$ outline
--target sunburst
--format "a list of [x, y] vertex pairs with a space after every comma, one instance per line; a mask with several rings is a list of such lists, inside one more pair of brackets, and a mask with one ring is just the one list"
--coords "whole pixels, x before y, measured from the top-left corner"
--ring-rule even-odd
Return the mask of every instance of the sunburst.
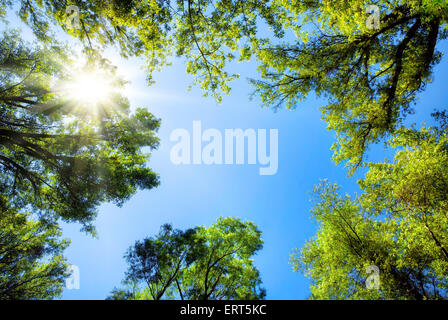
[[87, 106], [95, 107], [102, 103], [104, 103], [108, 101], [113, 93], [114, 89], [110, 79], [108, 79], [103, 75], [98, 72], [81, 72], [72, 78], [74, 79], [66, 84], [64, 90], [70, 100]]

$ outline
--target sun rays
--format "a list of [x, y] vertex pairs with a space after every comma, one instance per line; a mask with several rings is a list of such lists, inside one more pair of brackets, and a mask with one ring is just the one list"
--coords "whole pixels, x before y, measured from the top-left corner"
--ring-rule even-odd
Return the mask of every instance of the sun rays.
[[64, 101], [64, 107], [68, 112], [68, 117], [71, 114], [82, 114], [93, 119], [101, 119], [105, 115], [119, 114], [123, 112], [127, 105], [123, 92], [124, 89], [123, 82], [117, 75], [106, 68], [91, 68], [88, 71], [84, 68], [72, 70], [68, 78], [57, 86], [55, 91], [59, 97]]
[[99, 74], [101, 73], [95, 72], [91, 73], [81, 72], [74, 77], [73, 81], [67, 84], [68, 97], [69, 96], [71, 100], [81, 103], [94, 106], [98, 106], [98, 104], [106, 102], [110, 99], [113, 93], [114, 89], [110, 79], [107, 79], [106, 76]]
[[62, 86], [62, 92], [66, 99], [68, 99], [70, 103], [78, 107], [86, 108], [93, 111], [97, 110], [100, 107], [104, 108], [113, 104], [113, 97], [115, 93], [119, 91], [119, 88], [112, 77], [98, 70], [93, 71], [80, 71], [73, 74], [70, 80], [65, 82]]

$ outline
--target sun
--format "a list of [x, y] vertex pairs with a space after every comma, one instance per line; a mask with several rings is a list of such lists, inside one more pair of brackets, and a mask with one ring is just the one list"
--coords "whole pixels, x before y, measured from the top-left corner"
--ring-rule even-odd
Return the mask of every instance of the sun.
[[95, 72], [80, 72], [67, 84], [65, 89], [71, 100], [84, 104], [91, 105], [95, 106], [103, 102], [107, 102], [113, 92], [113, 87], [110, 79], [107, 79], [105, 76]]

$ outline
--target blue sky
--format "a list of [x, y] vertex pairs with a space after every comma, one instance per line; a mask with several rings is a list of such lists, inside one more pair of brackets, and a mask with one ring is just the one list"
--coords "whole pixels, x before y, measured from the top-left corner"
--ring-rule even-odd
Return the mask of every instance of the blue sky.
[[[122, 255], [135, 241], [156, 233], [162, 224], [168, 222], [181, 229], [199, 225], [210, 225], [220, 216], [232, 216], [254, 221], [262, 231], [265, 246], [255, 259], [270, 299], [306, 298], [308, 291], [308, 281], [300, 275], [293, 273], [288, 261], [292, 249], [301, 245], [314, 234], [315, 227], [308, 213], [310, 207], [309, 192], [321, 177], [340, 182], [353, 191], [355, 183], [345, 177], [345, 170], [334, 165], [331, 161], [330, 147], [333, 141], [333, 134], [325, 129], [325, 123], [321, 121], [318, 108], [323, 102], [312, 98], [295, 111], [284, 111], [274, 112], [269, 109], [261, 109], [258, 101], [248, 99], [251, 88], [244, 76], [255, 75], [253, 66], [237, 66], [243, 78], [235, 82], [230, 96], [226, 97], [220, 106], [211, 99], [203, 98], [200, 90], [186, 91], [191, 77], [185, 75], [183, 62], [176, 60], [173, 66], [156, 76], [156, 85], [146, 88], [144, 80], [144, 73], [139, 71], [139, 62], [128, 62], [126, 70], [133, 70], [132, 91], [138, 91], [130, 98], [133, 106], [144, 106], [163, 120], [160, 131], [161, 145], [153, 154], [150, 165], [161, 177], [160, 187], [154, 190], [139, 192], [121, 208], [106, 204], [102, 206], [96, 223], [99, 239], [94, 239], [79, 232], [79, 225], [65, 226], [65, 235], [73, 241], [67, 253], [70, 262], [79, 266], [81, 275], [81, 290], [66, 290], [63, 298], [104, 298], [114, 285], [119, 285], [126, 268]], [[173, 165], [170, 160], [170, 149], [176, 143], [169, 140], [171, 132], [178, 128], [184, 128], [191, 132], [193, 120], [201, 120], [203, 129], [215, 128], [221, 131], [232, 128], [279, 129], [279, 165], [277, 174], [270, 176], [259, 176], [259, 165]]]
[[[250, 101], [249, 94], [253, 91], [246, 78], [256, 77], [255, 64], [236, 64], [232, 69], [241, 74], [241, 79], [233, 82], [231, 94], [225, 97], [222, 104], [218, 105], [210, 98], [203, 98], [200, 90], [196, 89], [188, 92], [187, 88], [192, 79], [185, 72], [183, 59], [173, 59], [173, 65], [155, 75], [156, 84], [150, 87], [146, 86], [144, 71], [140, 67], [144, 62], [138, 59], [122, 60], [110, 49], [107, 54], [118, 66], [121, 73], [131, 81], [128, 92], [132, 107], [146, 107], [163, 121], [158, 135], [161, 140], [160, 148], [154, 151], [149, 166], [160, 174], [161, 184], [157, 189], [139, 192], [120, 208], [110, 204], [102, 204], [96, 223], [99, 238], [94, 238], [79, 231], [81, 226], [63, 224], [64, 236], [71, 240], [71, 246], [65, 251], [69, 262], [80, 267], [80, 290], [64, 290], [63, 299], [104, 299], [115, 286], [119, 286], [126, 269], [123, 253], [137, 240], [156, 234], [163, 223], [171, 223], [177, 228], [183, 229], [199, 225], [209, 226], [220, 216], [232, 216], [256, 222], [263, 234], [264, 247], [255, 258], [269, 299], [305, 299], [309, 294], [309, 281], [299, 273], [294, 273], [289, 262], [289, 256], [294, 248], [300, 247], [315, 234], [316, 226], [309, 212], [311, 206], [310, 193], [314, 185], [322, 178], [340, 184], [343, 192], [353, 193], [359, 190], [355, 181], [362, 176], [362, 171], [351, 177], [347, 177], [347, 172], [342, 165], [336, 166], [331, 160], [332, 153], [330, 148], [334, 140], [334, 133], [327, 130], [319, 109], [326, 101], [311, 95], [293, 111], [262, 109], [257, 99]], [[201, 120], [203, 129], [215, 128], [224, 133], [224, 129], [279, 129], [279, 162], [277, 174], [270, 176], [259, 176], [258, 165], [175, 165], [170, 162], [170, 150], [175, 143], [168, 140], [172, 130], [183, 128], [191, 132], [193, 120]], [[428, 121], [428, 115], [435, 108], [447, 107], [448, 95], [448, 60], [444, 59], [435, 69], [434, 82], [427, 87], [416, 107], [417, 114], [409, 117], [406, 123]], [[380, 145], [372, 147], [369, 160], [381, 160], [387, 154]], [[437, 48], [446, 53], [448, 46], [446, 41]]]
[[[263, 232], [264, 248], [255, 259], [267, 291], [267, 299], [305, 299], [309, 294], [309, 281], [299, 273], [294, 273], [288, 260], [293, 249], [301, 246], [315, 234], [316, 227], [309, 212], [311, 206], [310, 191], [322, 178], [340, 184], [343, 192], [353, 193], [359, 190], [355, 181], [362, 176], [361, 172], [349, 179], [342, 165], [336, 166], [331, 160], [332, 153], [330, 147], [334, 141], [334, 134], [326, 129], [326, 125], [321, 119], [319, 108], [326, 102], [312, 95], [294, 111], [281, 110], [277, 112], [261, 108], [258, 100], [250, 101], [249, 96], [252, 89], [246, 78], [256, 76], [255, 65], [237, 65], [237, 70], [241, 75], [241, 79], [234, 82], [230, 96], [225, 97], [221, 105], [202, 97], [200, 90], [186, 91], [191, 78], [185, 74], [183, 60], [175, 59], [173, 65], [155, 76], [156, 84], [149, 88], [145, 85], [143, 72], [139, 70], [140, 60], [128, 61], [122, 66], [132, 77], [132, 91], [139, 92], [130, 97], [133, 106], [144, 106], [163, 120], [160, 131], [161, 145], [153, 154], [149, 165], [162, 177], [160, 187], [154, 190], [139, 192], [121, 208], [108, 204], [101, 206], [96, 224], [99, 238], [94, 239], [79, 232], [79, 227], [75, 225], [66, 226], [63, 233], [73, 241], [66, 254], [70, 262], [79, 266], [81, 275], [80, 290], [65, 290], [63, 299], [104, 299], [114, 286], [118, 286], [126, 269], [126, 263], [122, 257], [127, 248], [137, 240], [157, 233], [161, 224], [168, 222], [181, 229], [201, 225], [210, 225], [220, 216], [232, 216], [254, 221]], [[201, 120], [203, 129], [215, 128], [223, 132], [227, 128], [279, 129], [279, 165], [277, 174], [272, 176], [259, 176], [258, 165], [173, 165], [170, 160], [170, 150], [175, 143], [168, 140], [173, 129], [184, 128], [191, 132], [193, 120]], [[421, 100], [416, 107], [418, 114], [409, 117], [407, 122], [420, 123], [429, 119], [428, 114], [436, 107], [445, 107], [448, 100], [447, 83], [448, 62], [444, 61], [436, 69], [435, 80], [421, 96]], [[387, 154], [380, 145], [372, 148], [369, 159], [380, 160]], [[447, 46], [445, 42], [439, 49], [446, 52]]]

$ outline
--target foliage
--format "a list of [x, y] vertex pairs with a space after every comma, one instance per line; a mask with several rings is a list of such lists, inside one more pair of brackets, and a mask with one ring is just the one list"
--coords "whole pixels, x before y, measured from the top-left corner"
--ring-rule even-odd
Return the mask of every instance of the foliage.
[[[22, 19], [32, 26], [37, 35], [44, 35], [45, 23], [55, 21], [68, 32], [82, 40], [88, 48], [97, 49], [110, 44], [118, 44], [123, 55], [143, 55], [147, 56], [148, 78], [151, 79], [153, 70], [166, 64], [167, 56], [173, 52], [186, 59], [187, 71], [204, 90], [205, 94], [211, 93], [220, 101], [222, 92], [229, 93], [229, 81], [240, 75], [227, 71], [226, 65], [233, 61], [247, 61], [253, 57], [258, 60], [261, 79], [252, 81], [256, 91], [267, 106], [293, 108], [312, 91], [330, 98], [329, 104], [321, 108], [329, 129], [337, 131], [338, 141], [334, 146], [336, 162], [345, 161], [352, 171], [361, 166], [369, 144], [378, 141], [394, 131], [406, 115], [411, 112], [418, 94], [431, 79], [432, 69], [441, 60], [442, 54], [436, 50], [436, 44], [447, 36], [448, 5], [442, 0], [376, 0], [369, 3], [380, 8], [380, 28], [376, 30], [367, 28], [366, 21], [369, 16], [366, 2], [359, 0], [293, 0], [243, 0], [179, 0], [61, 1], [37, 1], [21, 0], [20, 11]], [[69, 4], [77, 5], [80, 10], [81, 28], [68, 30], [66, 9]], [[8, 1], [1, 1], [6, 9]]]
[[[221, 218], [209, 228], [199, 227], [183, 231], [175, 230], [169, 225], [162, 226], [160, 233], [154, 238], [147, 238], [131, 247], [125, 256], [129, 266], [126, 276], [126, 283], [134, 286], [133, 290], [127, 289], [115, 289], [109, 299], [147, 299], [154, 300], [178, 298], [184, 300], [249, 299], [262, 299], [265, 294], [265, 290], [261, 288], [261, 282], [258, 270], [254, 267], [252, 257], [262, 246], [261, 233], [252, 222], [243, 222], [235, 218]], [[145, 284], [143, 288], [135, 290], [135, 286], [141, 283]]]
[[0, 140], [1, 194], [9, 196], [14, 206], [22, 208], [28, 207], [49, 221], [61, 218], [69, 222], [80, 222], [88, 232], [94, 232], [91, 222], [95, 216], [97, 206], [104, 201], [112, 201], [120, 205], [140, 188], [149, 189], [158, 185], [158, 176], [146, 165], [149, 155], [141, 150], [145, 147], [154, 148], [159, 144], [155, 134], [161, 122], [145, 109], [138, 109], [132, 114], [127, 99], [122, 96], [120, 89], [125, 83], [116, 77], [114, 67], [106, 60], [91, 59], [85, 66], [86, 70], [99, 69], [112, 83], [114, 92], [108, 100], [94, 106], [77, 101], [64, 86], [77, 75], [64, 47], [54, 45], [33, 47], [22, 42], [17, 32], [5, 32], [0, 42]]
[[[441, 299], [446, 297], [448, 285], [448, 218], [446, 214], [448, 207], [448, 177], [446, 169], [448, 165], [448, 139], [446, 129], [435, 128], [409, 129], [401, 128], [389, 142], [398, 150], [392, 163], [369, 163], [370, 170], [359, 184], [365, 192], [354, 199], [338, 195], [336, 186], [325, 183], [316, 188], [317, 202], [312, 212], [320, 227], [316, 237], [295, 253], [291, 260], [295, 269], [306, 273], [313, 281], [311, 299]], [[368, 265], [376, 265], [380, 271], [380, 290], [368, 290], [365, 285], [366, 269]]]
[[137, 241], [134, 246], [130, 248], [126, 256], [129, 267], [127, 274], [127, 280], [137, 282], [144, 281], [147, 285], [152, 299], [159, 300], [163, 297], [174, 283], [179, 281], [178, 278], [182, 277], [184, 270], [190, 266], [197, 258], [201, 254], [202, 244], [196, 236], [196, 229], [189, 229], [185, 231], [175, 230], [169, 225], [164, 225], [156, 238], [148, 238], [141, 241]]
[[[62, 66], [69, 60], [64, 50], [55, 44], [51, 26], [55, 23], [82, 41], [92, 59], [88, 67], [95, 61], [113, 79], [116, 73], [107, 60], [100, 58], [101, 50], [110, 45], [117, 45], [123, 56], [145, 56], [149, 83], [154, 71], [168, 64], [168, 57], [173, 54], [186, 59], [186, 68], [203, 90], [218, 99], [230, 90], [229, 81], [240, 76], [228, 71], [228, 65], [235, 61], [258, 59], [260, 78], [251, 82], [266, 106], [294, 108], [312, 92], [329, 98], [329, 104], [321, 108], [329, 129], [336, 131], [335, 162], [346, 161], [351, 173], [360, 166], [368, 165], [370, 170], [360, 184], [364, 193], [354, 198], [339, 196], [335, 185], [324, 184], [316, 189], [317, 201], [313, 213], [320, 225], [318, 235], [292, 257], [293, 264], [313, 279], [312, 298], [393, 299], [437, 299], [446, 295], [448, 253], [446, 248], [447, 164], [446, 111], [435, 113], [441, 122], [440, 128], [402, 128], [403, 119], [412, 112], [419, 94], [431, 80], [434, 67], [442, 60], [442, 53], [437, 50], [438, 43], [447, 37], [448, 3], [438, 0], [375, 0], [368, 4], [380, 7], [380, 27], [374, 30], [367, 25], [366, 3], [359, 0], [234, 0], [168, 0], [56, 1], [22, 0], [16, 3], [20, 16], [48, 48], [32, 50], [19, 43], [14, 35], [5, 35], [0, 48], [0, 98], [2, 117], [0, 136], [0, 163], [3, 167], [1, 193], [9, 195], [14, 206], [31, 208], [50, 221], [60, 217], [68, 221], [79, 221], [92, 233], [91, 220], [100, 201], [114, 201], [120, 204], [139, 188], [150, 188], [158, 184], [157, 176], [145, 165], [148, 156], [142, 153], [141, 147], [156, 147], [158, 141], [154, 134], [160, 122], [142, 108], [130, 114], [128, 102], [118, 93], [108, 103], [114, 107], [102, 106], [94, 117], [84, 107], [70, 103], [67, 97], [50, 89], [54, 79], [69, 80], [70, 76]], [[259, 274], [249, 258], [263, 246], [255, 225], [226, 217], [209, 228], [200, 227], [183, 232], [164, 225], [158, 236], [138, 242], [126, 254], [129, 265], [126, 282], [132, 289], [114, 289], [111, 299], [255, 299], [264, 297]], [[368, 146], [386, 138], [396, 151], [394, 162], [370, 163], [365, 161]], [[366, 266], [377, 265], [381, 271], [381, 289], [372, 291], [365, 287]], [[74, 4], [80, 8], [80, 28], [68, 28], [66, 8]], [[10, 0], [0, 0], [0, 15], [14, 6]], [[114, 86], [124, 85], [118, 79]]]
[[267, 105], [294, 107], [313, 90], [316, 94], [328, 96], [330, 103], [322, 108], [324, 118], [328, 124], [328, 128], [337, 131], [338, 142], [332, 147], [335, 151], [334, 158], [337, 163], [343, 160], [348, 160], [347, 165], [353, 170], [361, 165], [368, 145], [378, 141], [394, 131], [406, 115], [412, 112], [412, 104], [416, 102], [417, 95], [431, 79], [433, 67], [441, 60], [442, 54], [436, 50], [436, 44], [447, 36], [448, 8], [446, 4], [440, 6], [438, 0], [433, 2], [416, 0], [372, 1], [368, 5], [377, 5], [380, 10], [380, 29], [368, 29], [366, 22], [368, 15], [365, 1], [347, 1], [343, 0], [289, 1], [277, 0], [278, 5], [283, 5], [288, 14], [283, 24], [294, 32], [298, 40], [294, 43], [285, 43], [265, 48], [258, 52], [258, 58], [263, 62], [260, 68], [262, 80], [253, 82], [262, 98]]
[[31, 215], [27, 213], [20, 213], [9, 204], [5, 197], [1, 196], [0, 203], [0, 300], [48, 299], [53, 298], [61, 294], [65, 278], [68, 276], [67, 266], [61, 252], [68, 246], [68, 241], [60, 239], [61, 233], [60, 229], [44, 222], [36, 222], [31, 219]]
[[[167, 57], [174, 53], [187, 59], [187, 72], [195, 76], [196, 82], [203, 88], [206, 95], [210, 93], [220, 101], [220, 92], [229, 92], [228, 81], [237, 78], [239, 74], [229, 73], [223, 69], [226, 64], [236, 59], [247, 60], [251, 57], [251, 46], [257, 42], [257, 22], [261, 19], [271, 27], [276, 35], [282, 35], [276, 11], [270, 9], [268, 2], [259, 0], [216, 1], [204, 0], [177, 0], [120, 0], [104, 1], [100, 0], [88, 1], [46, 1], [20, 0], [20, 16], [35, 32], [40, 39], [48, 41], [51, 37], [46, 30], [55, 22], [67, 32], [81, 40], [89, 50], [99, 50], [109, 45], [118, 45], [122, 56], [143, 55], [147, 58], [148, 81], [152, 82], [152, 72], [167, 64]], [[76, 5], [80, 12], [80, 28], [71, 28], [67, 20], [72, 18], [66, 12], [69, 5]], [[8, 1], [2, 0], [3, 7], [8, 8]]]

